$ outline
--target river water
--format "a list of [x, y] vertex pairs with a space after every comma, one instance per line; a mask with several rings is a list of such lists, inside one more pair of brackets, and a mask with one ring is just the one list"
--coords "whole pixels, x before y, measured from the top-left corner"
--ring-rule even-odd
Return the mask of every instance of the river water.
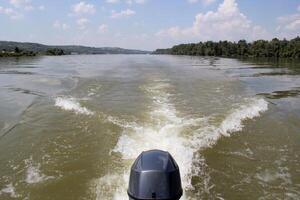
[[73, 56], [22, 58], [10, 58], [0, 59], [0, 199], [96, 199], [100, 200], [115, 199], [127, 199], [126, 191], [130, 166], [136, 157], [144, 150], [155, 149], [168, 150], [173, 156], [180, 167], [185, 199], [300, 199], [300, 71], [299, 62], [283, 61], [284, 62], [243, 60], [220, 58], [155, 55], [77, 55]]

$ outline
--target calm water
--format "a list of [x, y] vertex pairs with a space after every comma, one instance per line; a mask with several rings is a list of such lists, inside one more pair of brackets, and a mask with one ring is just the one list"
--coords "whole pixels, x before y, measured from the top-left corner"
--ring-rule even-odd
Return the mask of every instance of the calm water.
[[141, 151], [156, 148], [169, 151], [179, 164], [184, 188], [184, 199], [300, 199], [300, 79], [299, 62], [273, 62], [197, 57], [137, 55], [82, 55], [74, 56], [0, 59], [0, 199], [100, 199], [127, 199], [126, 191], [129, 167]]

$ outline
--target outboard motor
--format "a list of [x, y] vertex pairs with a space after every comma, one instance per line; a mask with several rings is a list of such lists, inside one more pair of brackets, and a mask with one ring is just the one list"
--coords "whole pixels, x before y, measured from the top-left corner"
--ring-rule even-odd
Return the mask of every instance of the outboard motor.
[[182, 195], [182, 190], [180, 174], [179, 168], [177, 164], [171, 155], [167, 152], [159, 150], [149, 150], [141, 153], [136, 160], [132, 166], [130, 176], [128, 192], [129, 198], [131, 200], [153, 200], [151, 199], [160, 200], [179, 200]]

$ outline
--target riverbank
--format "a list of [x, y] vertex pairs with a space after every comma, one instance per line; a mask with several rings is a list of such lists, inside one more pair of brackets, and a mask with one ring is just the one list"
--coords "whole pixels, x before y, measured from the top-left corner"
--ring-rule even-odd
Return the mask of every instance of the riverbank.
[[0, 53], [0, 57], [15, 57], [30, 56], [36, 56], [37, 54], [37, 53], [30, 51], [23, 51], [19, 52], [11, 51], [1, 51]]
[[163, 49], [158, 49], [153, 52], [153, 54], [160, 54], [183, 55], [206, 56], [213, 56], [233, 58], [242, 58], [240, 57], [249, 58], [285, 58], [300, 59], [300, 37], [296, 37], [296, 38], [289, 40], [284, 39], [282, 40], [275, 38], [270, 41], [264, 40], [259, 40], [251, 42], [247, 42], [246, 40], [241, 40], [237, 42], [225, 41], [214, 42], [212, 41], [176, 45], [171, 48]]
[[36, 43], [22, 42], [4, 41], [0, 41], [0, 57], [15, 57], [24, 56], [47, 55], [66, 55], [89, 54], [148, 54], [152, 52], [148, 51], [138, 50], [132, 49], [125, 49], [117, 47], [93, 47], [73, 45], [47, 45]]

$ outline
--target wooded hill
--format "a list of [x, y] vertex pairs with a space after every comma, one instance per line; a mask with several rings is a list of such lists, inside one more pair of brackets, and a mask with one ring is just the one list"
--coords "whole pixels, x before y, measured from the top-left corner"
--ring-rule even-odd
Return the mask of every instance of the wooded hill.
[[70, 45], [60, 46], [50, 45], [46, 45], [35, 43], [24, 43], [18, 42], [4, 41], [0, 41], [0, 53], [3, 52], [14, 52], [16, 48], [23, 52], [31, 52], [34, 54], [46, 54], [53, 53], [66, 54], [146, 54], [151, 52], [139, 50], [126, 49], [115, 47], [90, 47], [84, 46]]

